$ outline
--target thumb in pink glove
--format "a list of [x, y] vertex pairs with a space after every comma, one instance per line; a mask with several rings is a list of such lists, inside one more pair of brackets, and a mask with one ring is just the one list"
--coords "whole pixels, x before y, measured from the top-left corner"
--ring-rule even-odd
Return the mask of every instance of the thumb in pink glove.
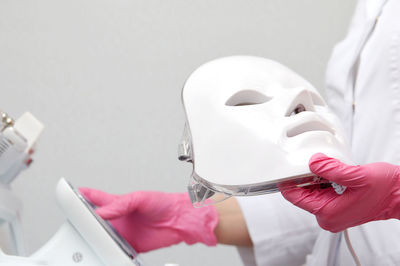
[[326, 189], [316, 188], [297, 188], [285, 191], [282, 191], [283, 196], [295, 205], [310, 212], [315, 215], [320, 226], [324, 229], [334, 232], [338, 232], [350, 227], [356, 226], [370, 221], [394, 218], [399, 219], [400, 215], [400, 179], [399, 181], [400, 170], [399, 166], [381, 162], [355, 166], [350, 166], [343, 163], [336, 159], [330, 158], [320, 153], [312, 156], [309, 162], [310, 170], [317, 175], [341, 185], [348, 187], [342, 195], [338, 195], [331, 187]]
[[179, 243], [183, 241], [190, 245], [199, 242], [212, 246], [217, 244], [217, 240], [215, 235], [214, 230], [218, 222], [218, 217], [217, 210], [212, 206], [205, 207], [197, 209], [193, 207], [187, 193], [168, 193], [149, 191], [140, 191], [122, 195], [114, 195], [98, 190], [87, 188], [80, 188], [81, 194], [89, 201], [98, 207], [95, 212], [104, 219], [109, 220], [115, 228], [130, 244], [137, 252], [144, 252], [168, 246]]

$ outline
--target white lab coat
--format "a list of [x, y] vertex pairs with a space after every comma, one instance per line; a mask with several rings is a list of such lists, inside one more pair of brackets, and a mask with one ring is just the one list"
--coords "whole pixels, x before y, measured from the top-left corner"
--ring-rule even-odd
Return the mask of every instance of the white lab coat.
[[[359, 0], [347, 37], [336, 46], [328, 66], [327, 75], [327, 101], [342, 120], [347, 130], [355, 162], [360, 164], [379, 161], [384, 161], [400, 165], [400, 0]], [[254, 246], [254, 254], [257, 265], [300, 265], [304, 263], [308, 266], [335, 265], [345, 266], [354, 264], [345, 242], [341, 235], [317, 229], [315, 219], [310, 219], [307, 213], [294, 211], [292, 207], [284, 203], [280, 195], [268, 195], [256, 198], [238, 198], [246, 220]], [[349, 236], [362, 265], [400, 265], [400, 220], [389, 220], [370, 223], [349, 229]], [[244, 261], [248, 260], [243, 255]]]

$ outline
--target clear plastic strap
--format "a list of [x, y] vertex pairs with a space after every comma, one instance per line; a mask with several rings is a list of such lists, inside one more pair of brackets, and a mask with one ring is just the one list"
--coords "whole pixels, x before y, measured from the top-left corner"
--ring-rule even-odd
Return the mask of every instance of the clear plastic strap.
[[188, 186], [188, 190], [191, 201], [194, 207], [198, 208], [201, 207], [215, 204], [223, 201], [231, 197], [232, 197], [232, 195], [219, 192], [213, 190], [207, 187], [195, 179], [192, 174], [191, 178], [190, 176], [190, 181]]
[[216, 204], [233, 196], [252, 196], [273, 193], [290, 189], [297, 187], [310, 187], [318, 185], [322, 188], [327, 188], [332, 186], [337, 194], [341, 194], [345, 191], [346, 187], [344, 187], [312, 174], [301, 175], [289, 178], [285, 180], [281, 180], [274, 182], [269, 182], [261, 184], [256, 184], [244, 186], [220, 186], [208, 183], [194, 173], [192, 173], [188, 187], [188, 189], [191, 201], [194, 207], [199, 207]]

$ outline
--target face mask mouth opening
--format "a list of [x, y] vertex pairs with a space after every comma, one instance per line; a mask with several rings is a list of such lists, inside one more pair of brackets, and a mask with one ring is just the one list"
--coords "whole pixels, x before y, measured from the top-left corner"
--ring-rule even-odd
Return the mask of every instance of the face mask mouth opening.
[[289, 129], [287, 132], [287, 137], [294, 137], [307, 132], [319, 131], [323, 131], [331, 133], [333, 135], [335, 135], [335, 131], [332, 128], [325, 124], [319, 121], [309, 121], [311, 122], [306, 122], [302, 124], [298, 125], [293, 128]]

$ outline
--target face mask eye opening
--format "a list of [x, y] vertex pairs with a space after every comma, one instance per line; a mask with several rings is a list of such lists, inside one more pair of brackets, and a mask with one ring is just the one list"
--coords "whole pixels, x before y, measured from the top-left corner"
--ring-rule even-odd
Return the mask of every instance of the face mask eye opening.
[[257, 91], [253, 90], [243, 90], [238, 92], [233, 95], [226, 101], [225, 105], [228, 106], [242, 106], [253, 105], [262, 104], [272, 99], [272, 98], [265, 95]]

